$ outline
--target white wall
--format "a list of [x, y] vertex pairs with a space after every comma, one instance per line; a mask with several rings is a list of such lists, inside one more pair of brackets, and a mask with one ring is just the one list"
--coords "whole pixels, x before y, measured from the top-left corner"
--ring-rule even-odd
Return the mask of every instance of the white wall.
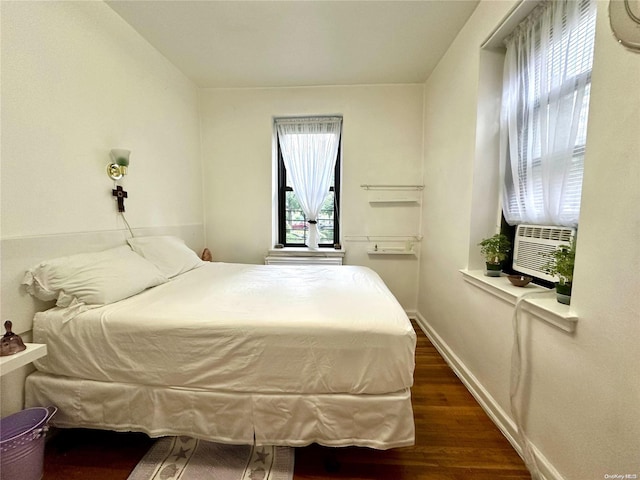
[[[568, 480], [601, 479], [610, 474], [638, 474], [640, 443], [640, 355], [637, 342], [640, 337], [640, 219], [638, 215], [640, 176], [640, 96], [637, 82], [640, 77], [640, 56], [617, 44], [608, 25], [607, 1], [599, 1], [592, 91], [581, 217], [572, 306], [579, 318], [576, 334], [567, 334], [532, 317], [525, 317], [525, 343], [529, 355], [527, 395], [527, 433], [548, 463], [548, 471]], [[457, 269], [482, 265], [476, 244], [483, 235], [492, 233], [495, 228], [497, 197], [487, 185], [495, 183], [497, 157], [490, 155], [485, 136], [495, 134], [485, 117], [492, 118], [490, 94], [484, 82], [496, 80], [485, 69], [496, 60], [489, 52], [480, 52], [480, 45], [517, 2], [482, 2], [425, 85], [425, 207], [423, 211], [423, 234], [418, 309], [421, 318], [498, 410], [509, 412], [509, 373], [512, 333], [512, 306], [465, 283]]]
[[359, 185], [372, 183], [413, 184], [421, 182], [422, 136], [422, 86], [418, 85], [253, 89], [208, 89], [201, 92], [202, 138], [205, 190], [205, 210], [207, 241], [216, 259], [231, 262], [262, 263], [267, 250], [272, 247], [273, 164], [272, 149], [274, 116], [314, 114], [343, 114], [342, 151], [343, 158], [341, 235], [346, 251], [345, 263], [370, 266], [379, 273], [406, 309], [415, 310], [416, 294], [417, 259], [409, 257], [369, 258], [365, 253], [368, 243], [347, 241], [347, 237], [363, 235], [406, 235], [419, 233], [420, 207], [371, 207], [366, 192]]
[[[98, 232], [113, 232], [124, 228], [111, 193], [113, 182], [105, 174], [111, 148], [127, 148], [132, 151], [129, 175], [121, 182], [129, 195], [126, 205], [127, 218], [133, 228], [167, 226], [199, 226], [202, 238], [202, 191], [197, 88], [103, 2], [54, 2], [0, 2], [2, 41], [1, 49], [2, 75], [1, 121], [2, 125], [1, 168], [1, 215], [2, 267], [1, 318], [14, 320], [14, 331], [29, 341], [32, 319], [20, 302], [32, 300], [20, 289], [17, 271], [31, 265], [20, 265], [19, 252], [37, 261], [43, 259], [37, 251], [26, 252], [21, 243], [47, 247], [47, 241], [36, 241], [45, 236]], [[2, 378], [2, 415], [22, 408], [22, 382], [27, 369], [23, 368]], [[78, 242], [77, 250], [88, 249], [84, 242]]]
[[[491, 91], [484, 82], [495, 80], [494, 57], [478, 47], [516, 1], [483, 1], [425, 85], [345, 87], [202, 91], [199, 102], [197, 89], [102, 2], [1, 2], [2, 62], [1, 239], [122, 229], [110, 191], [113, 183], [104, 174], [109, 148], [132, 149], [130, 174], [123, 183], [130, 195], [126, 212], [133, 227], [199, 224], [202, 220], [198, 109], [202, 111], [205, 204], [208, 245], [218, 260], [260, 263], [272, 242], [272, 116], [309, 114], [343, 114], [345, 122], [343, 142], [343, 236], [414, 233], [421, 222], [424, 237], [420, 260], [369, 258], [364, 252], [367, 244], [345, 242], [348, 263], [368, 265], [379, 271], [406, 309], [418, 308], [420, 314], [500, 408], [507, 412], [512, 307], [465, 284], [457, 269], [481, 264], [474, 244], [495, 226], [497, 197], [481, 190], [495, 184], [495, 166], [486, 137], [492, 135]], [[639, 201], [640, 99], [637, 93], [640, 57], [617, 44], [610, 33], [605, 2], [600, 1], [590, 122], [573, 305], [581, 320], [573, 337], [531, 318], [526, 331], [532, 357], [528, 428], [535, 445], [566, 480], [600, 479], [611, 473], [638, 473], [640, 384], [638, 371], [640, 235]], [[425, 192], [423, 210], [381, 210], [370, 207], [362, 183], [422, 183], [423, 155]], [[15, 408], [17, 391], [6, 387], [19, 382], [23, 371], [2, 380], [2, 415]], [[603, 249], [614, 237], [615, 249]], [[421, 286], [415, 288], [419, 264]], [[11, 312], [2, 311], [2, 319], [11, 318]]]
[[103, 2], [2, 2], [2, 238], [122, 228], [111, 193], [113, 183], [105, 174], [111, 148], [129, 148], [132, 152], [129, 174], [122, 183], [130, 195], [126, 203], [128, 221], [136, 227], [163, 224], [201, 223], [202, 219], [197, 88]]

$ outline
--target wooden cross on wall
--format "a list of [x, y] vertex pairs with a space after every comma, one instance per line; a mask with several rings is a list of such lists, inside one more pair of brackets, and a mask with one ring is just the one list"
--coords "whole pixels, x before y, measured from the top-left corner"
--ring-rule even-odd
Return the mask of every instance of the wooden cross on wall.
[[117, 186], [116, 189], [112, 189], [112, 195], [117, 198], [118, 207], [118, 211], [121, 213], [125, 212], [124, 199], [129, 197], [128, 196], [127, 192], [123, 190], [122, 186]]

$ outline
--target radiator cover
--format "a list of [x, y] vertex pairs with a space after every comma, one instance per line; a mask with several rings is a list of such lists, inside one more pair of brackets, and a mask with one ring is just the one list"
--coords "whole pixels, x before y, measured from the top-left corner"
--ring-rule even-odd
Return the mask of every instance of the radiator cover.
[[270, 249], [267, 254], [264, 260], [266, 265], [342, 265], [345, 251], [341, 249], [324, 249], [314, 250], [303, 248], [290, 247], [282, 249]]
[[292, 256], [269, 256], [265, 257], [265, 265], [314, 265], [342, 265], [342, 257], [318, 257], [310, 256], [312, 257]]

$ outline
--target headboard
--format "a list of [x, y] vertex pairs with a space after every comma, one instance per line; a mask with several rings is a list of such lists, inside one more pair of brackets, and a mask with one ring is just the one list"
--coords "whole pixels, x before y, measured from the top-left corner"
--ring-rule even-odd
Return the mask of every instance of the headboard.
[[[36, 299], [29, 295], [21, 284], [25, 271], [39, 262], [45, 260], [79, 253], [99, 251], [125, 244], [130, 235], [127, 229], [110, 231], [90, 232], [13, 238], [2, 239], [0, 249], [1, 282], [0, 287], [0, 318], [3, 322], [10, 319], [13, 323], [13, 332], [22, 336], [25, 341], [31, 341], [31, 333], [33, 318], [36, 312], [45, 310], [54, 306], [53, 302], [44, 302]], [[192, 225], [153, 227], [133, 229], [134, 236], [173, 235], [183, 239], [199, 256], [204, 247], [204, 229], [202, 224]]]

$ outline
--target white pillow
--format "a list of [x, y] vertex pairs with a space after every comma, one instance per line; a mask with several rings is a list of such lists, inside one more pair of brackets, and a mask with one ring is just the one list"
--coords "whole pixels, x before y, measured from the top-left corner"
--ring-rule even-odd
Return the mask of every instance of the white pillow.
[[137, 253], [155, 265], [163, 274], [169, 278], [201, 266], [205, 264], [184, 242], [182, 239], [171, 236], [150, 236], [146, 237], [136, 237], [128, 239], [128, 243], [133, 249]]
[[66, 307], [74, 303], [80, 303], [88, 305], [105, 305], [132, 296], [146, 289], [163, 283], [168, 280], [153, 264], [135, 253], [127, 245], [99, 252], [80, 254], [45, 261], [27, 271], [22, 283], [26, 286], [28, 292], [39, 299], [47, 301], [56, 300], [57, 306]]

